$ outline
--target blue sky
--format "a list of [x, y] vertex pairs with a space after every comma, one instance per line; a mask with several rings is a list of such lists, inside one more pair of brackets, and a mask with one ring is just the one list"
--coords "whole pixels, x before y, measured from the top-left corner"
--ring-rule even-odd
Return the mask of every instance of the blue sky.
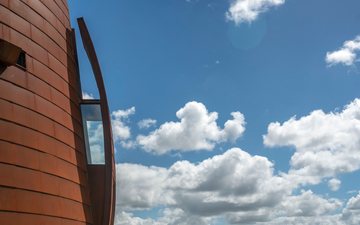
[[[359, 179], [360, 119], [359, 85], [360, 81], [359, 61], [360, 57], [360, 2], [356, 0], [301, 0], [233, 0], [229, 1], [211, 0], [162, 0], [156, 1], [138, 0], [88, 1], [69, 1], [72, 23], [76, 30], [76, 17], [84, 17], [92, 37], [102, 69], [113, 119], [118, 177], [117, 224], [357, 224], [360, 220], [360, 187], [354, 180]], [[77, 33], [80, 66], [83, 91], [96, 97], [97, 93], [90, 66], [82, 48], [79, 34]], [[275, 201], [271, 196], [279, 196]], [[138, 125], [142, 121], [143, 129]]]

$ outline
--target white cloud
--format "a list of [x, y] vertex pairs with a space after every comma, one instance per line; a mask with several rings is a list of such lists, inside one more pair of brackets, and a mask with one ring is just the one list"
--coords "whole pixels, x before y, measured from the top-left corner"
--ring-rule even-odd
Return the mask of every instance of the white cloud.
[[350, 199], [347, 204], [347, 207], [346, 208], [350, 210], [360, 210], [360, 191], [357, 196], [350, 198]]
[[140, 146], [147, 151], [157, 154], [163, 154], [175, 150], [183, 151], [202, 150], [212, 150], [218, 142], [234, 141], [242, 135], [245, 129], [245, 123], [244, 116], [239, 112], [232, 112], [233, 119], [226, 122], [223, 129], [219, 128], [216, 122], [218, 115], [216, 112], [208, 112], [204, 104], [194, 101], [188, 103], [176, 112], [176, 116], [180, 119], [180, 122], [167, 122], [163, 124], [157, 129], [146, 136], [140, 134], [137, 138], [137, 141]]
[[130, 213], [122, 211], [117, 213], [115, 217], [115, 225], [206, 225], [211, 224], [211, 218], [202, 218], [195, 216], [189, 215], [181, 209], [177, 208], [166, 208], [160, 212], [160, 217], [156, 219], [148, 218], [143, 218], [137, 217]]
[[357, 54], [357, 53], [360, 49], [360, 36], [357, 36], [354, 40], [345, 41], [342, 47], [338, 50], [332, 52], [328, 52], [327, 51], [325, 60], [328, 65], [331, 66], [337, 64], [342, 64], [348, 66], [354, 65], [355, 62], [359, 60]]
[[101, 121], [86, 121], [87, 130], [89, 145], [89, 151], [92, 152], [88, 155], [88, 159], [89, 163], [94, 164], [103, 164], [105, 163], [104, 152], [104, 143], [103, 130], [103, 126]]
[[123, 211], [120, 211], [116, 213], [114, 220], [114, 224], [117, 225], [160, 225], [162, 224], [158, 223], [152, 219], [151, 218], [145, 219], [138, 217], [134, 216], [132, 213], [128, 213]]
[[264, 144], [269, 147], [282, 146], [294, 146], [296, 151], [292, 157], [290, 162], [291, 168], [287, 176], [297, 183], [310, 184], [316, 184], [326, 177], [334, 177], [338, 174], [348, 172], [352, 172], [360, 168], [360, 156], [359, 152], [360, 146], [360, 100], [356, 99], [339, 112], [334, 112], [326, 113], [321, 110], [314, 111], [307, 116], [301, 117], [299, 120], [294, 117], [282, 124], [278, 122], [272, 123], [268, 126], [268, 132], [264, 137]]
[[356, 58], [356, 54], [352, 51], [348, 49], [342, 49], [332, 52], [327, 52], [326, 57], [326, 62], [330, 65], [340, 64], [341, 63], [348, 66], [353, 65]]
[[339, 189], [341, 185], [341, 181], [335, 178], [333, 178], [328, 181], [328, 187], [331, 189], [329, 190], [335, 191], [339, 190]]
[[122, 119], [120, 118], [126, 119], [130, 116], [134, 114], [135, 114], [135, 107], [131, 107], [131, 108], [125, 110], [121, 110], [113, 111], [112, 114], [115, 118], [119, 118]]
[[82, 98], [85, 99], [95, 99], [92, 93], [82, 92]]
[[347, 203], [342, 213], [342, 218], [341, 216], [342, 221], [344, 221], [346, 225], [356, 225], [360, 224], [360, 192], [356, 195], [358, 196], [351, 197]]
[[154, 166], [150, 167], [134, 164], [129, 164], [125, 163], [123, 164], [118, 164], [116, 168], [117, 179], [117, 183], [116, 187], [118, 188], [117, 195], [117, 202], [121, 203], [121, 208], [126, 209], [146, 209], [163, 204], [171, 203], [168, 196], [167, 191], [165, 187], [165, 182], [168, 176], [168, 172], [165, 168], [155, 167]]
[[[119, 164], [117, 167], [118, 174], [119, 200], [125, 206], [132, 209], [143, 208], [147, 208], [164, 204], [173, 204], [176, 202], [188, 207], [193, 208], [193, 213], [199, 213], [207, 207], [210, 200], [215, 204], [220, 206], [225, 202], [237, 199], [238, 204], [234, 205], [230, 204], [227, 206], [236, 209], [256, 207], [265, 206], [276, 204], [281, 198], [274, 198], [284, 195], [290, 191], [289, 185], [280, 177], [273, 175], [273, 164], [264, 157], [258, 156], [252, 156], [238, 148], [233, 148], [221, 155], [205, 160], [198, 164], [194, 164], [187, 161], [179, 161], [175, 163], [168, 169], [157, 167], [149, 167], [133, 164]], [[220, 211], [224, 209], [219, 208]]]
[[[254, 212], [248, 212], [246, 211], [226, 214], [227, 220], [232, 224], [259, 224], [264, 224], [261, 222], [266, 222], [266, 224], [276, 224], [280, 225], [287, 224], [319, 224], [323, 225], [328, 223], [315, 223], [313, 222], [319, 218], [325, 218], [332, 214], [342, 206], [342, 203], [336, 199], [326, 199], [313, 193], [314, 192], [307, 190], [309, 191], [302, 191], [300, 195], [288, 195], [284, 198], [281, 201], [278, 205], [272, 208], [266, 208], [258, 210]], [[310, 218], [305, 220], [302, 218]], [[337, 215], [337, 220], [340, 218]]]
[[[216, 224], [217, 219], [224, 220], [230, 224], [261, 224], [278, 225], [282, 224], [297, 225], [354, 225], [360, 223], [360, 194], [351, 198], [345, 205], [338, 199], [318, 195], [309, 190], [304, 190], [296, 194], [300, 187], [307, 188], [312, 184], [328, 181], [329, 188], [334, 191], [340, 189], [341, 181], [335, 178], [340, 173], [352, 172], [360, 168], [360, 100], [356, 99], [341, 110], [327, 113], [317, 110], [298, 119], [294, 117], [283, 123], [276, 122], [269, 125], [268, 132], [264, 137], [264, 144], [270, 147], [281, 146], [292, 146], [296, 150], [291, 158], [289, 171], [276, 174], [274, 170], [274, 164], [265, 157], [252, 155], [238, 148], [232, 148], [221, 154], [197, 163], [186, 161], [178, 161], [168, 168], [130, 164], [117, 164], [117, 189], [118, 215], [116, 224], [146, 225], [160, 225]], [[244, 130], [237, 129], [238, 125], [243, 128], [245, 123], [242, 113], [232, 113], [234, 119], [226, 122], [222, 130], [216, 125], [217, 113], [209, 113], [201, 103], [192, 102], [187, 104], [176, 113], [181, 122], [167, 122], [168, 129], [184, 127], [202, 133], [207, 129], [206, 137], [219, 137], [211, 139], [210, 143], [216, 144], [226, 136], [226, 140], [235, 140]], [[142, 218], [135, 216], [136, 210], [150, 210], [159, 209], [157, 218]], [[164, 124], [148, 136], [164, 132]], [[184, 131], [176, 133], [183, 135]]]
[[[186, 161], [178, 161], [168, 168], [130, 164], [117, 164], [117, 203], [118, 201], [116, 224], [143, 225], [169, 225], [215, 224], [216, 218], [222, 218], [231, 224], [271, 224], [276, 225], [285, 224], [324, 225], [328, 224], [351, 225], [357, 224], [360, 213], [360, 195], [350, 199], [341, 214], [342, 202], [337, 199], [322, 197], [309, 190], [303, 191], [297, 195], [291, 194], [296, 187], [284, 176], [274, 174], [274, 166], [267, 158], [259, 156], [253, 156], [237, 148], [233, 148], [224, 153], [205, 160], [197, 164]], [[158, 218], [141, 218], [133, 215], [137, 210], [146, 209], [153, 209], [159, 207]]]
[[155, 125], [156, 125], [156, 123], [157, 121], [153, 119], [149, 118], [148, 119], [144, 119], [138, 122], [138, 127], [141, 129], [147, 129]]
[[345, 223], [340, 219], [341, 215], [337, 214], [333, 215], [329, 215], [310, 217], [281, 217], [274, 219], [272, 221], [265, 223], [268, 225], [351, 225]]
[[283, 216], [290, 217], [311, 217], [325, 215], [335, 211], [343, 204], [339, 200], [335, 199], [326, 199], [319, 196], [308, 190], [309, 191], [302, 191], [301, 195], [295, 196], [290, 196], [283, 202], [281, 207], [283, 211]]
[[243, 114], [239, 112], [232, 112], [231, 114], [233, 118], [232, 120], [229, 120], [225, 122], [224, 128], [221, 135], [222, 135], [222, 139], [232, 141], [230, 142], [234, 142], [240, 137], [241, 137], [245, 130], [245, 119]]
[[169, 168], [151, 167], [132, 164], [121, 164], [117, 165], [117, 185], [118, 201], [121, 205], [118, 209], [125, 210], [130, 210], [148, 209], [152, 207], [165, 206], [182, 211], [181, 221], [173, 224], [195, 224], [183, 221], [192, 217], [192, 221], [201, 221], [205, 218], [214, 218], [218, 216], [233, 212], [247, 212], [248, 214], [255, 213], [260, 209], [264, 209], [273, 207], [279, 204], [291, 191], [291, 185], [282, 178], [273, 174], [273, 165], [269, 160], [264, 157], [258, 156], [252, 156], [238, 148], [234, 148], [225, 152], [225, 153], [203, 161], [198, 164], [194, 164], [187, 161], [178, 161]]
[[245, 211], [250, 212], [261, 208], [272, 207], [278, 204], [284, 196], [290, 192], [290, 187], [288, 183], [280, 177], [273, 175], [273, 164], [264, 157], [256, 156], [252, 156], [238, 148], [233, 148], [218, 156], [205, 160], [197, 165], [185, 161], [181, 161], [174, 164], [169, 170], [170, 177], [168, 179], [169, 185], [172, 189], [176, 190], [175, 199], [179, 207], [199, 216], [214, 216], [228, 212]]
[[267, 11], [272, 7], [280, 6], [281, 5], [285, 3], [285, 0], [233, 0], [229, 9], [227, 13], [226, 14], [227, 19], [231, 21], [233, 21], [237, 24], [244, 23], [250, 23], [257, 19], [259, 15], [260, 14]]
[[129, 117], [135, 113], [135, 107], [131, 107], [131, 108], [124, 110], [120, 110], [114, 111], [111, 113], [112, 119], [112, 123], [113, 137], [115, 142], [119, 142], [124, 148], [131, 148], [134, 144], [133, 142], [128, 140], [131, 136], [131, 130], [129, 126], [128, 127], [126, 123]]

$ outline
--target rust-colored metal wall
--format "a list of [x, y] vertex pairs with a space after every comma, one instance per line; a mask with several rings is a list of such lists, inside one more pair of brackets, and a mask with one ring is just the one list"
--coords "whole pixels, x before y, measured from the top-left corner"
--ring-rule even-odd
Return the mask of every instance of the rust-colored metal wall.
[[68, 9], [66, 0], [0, 0], [0, 38], [16, 45], [23, 49], [26, 54], [26, 70], [13, 66], [8, 67], [0, 76], [0, 225], [70, 225], [93, 224], [92, 219], [87, 176], [87, 169], [79, 104], [81, 100], [80, 86], [78, 82], [78, 78], [73, 35], [70, 25]]

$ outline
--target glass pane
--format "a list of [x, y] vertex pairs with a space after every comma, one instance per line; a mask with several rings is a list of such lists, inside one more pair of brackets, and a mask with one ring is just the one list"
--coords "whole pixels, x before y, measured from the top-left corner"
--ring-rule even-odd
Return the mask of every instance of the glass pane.
[[105, 164], [104, 147], [104, 142], [103, 127], [101, 113], [100, 104], [82, 104], [81, 107], [85, 140], [86, 149], [87, 157], [88, 164]]

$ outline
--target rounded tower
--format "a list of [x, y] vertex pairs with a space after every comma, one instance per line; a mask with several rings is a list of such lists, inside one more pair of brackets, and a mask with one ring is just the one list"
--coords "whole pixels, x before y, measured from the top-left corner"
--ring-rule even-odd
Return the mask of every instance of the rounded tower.
[[[114, 194], [113, 153], [111, 137], [111, 131], [105, 130], [105, 159], [104, 165], [88, 165], [87, 156], [88, 152], [86, 142], [88, 138], [84, 137], [84, 120], [81, 109], [83, 103], [79, 79], [74, 33], [70, 25], [67, 0], [0, 0], [0, 224], [9, 225], [75, 225], [96, 224], [107, 225], [112, 224], [114, 207]], [[109, 124], [104, 124], [104, 130], [110, 128]], [[109, 190], [112, 194], [98, 192]]]

